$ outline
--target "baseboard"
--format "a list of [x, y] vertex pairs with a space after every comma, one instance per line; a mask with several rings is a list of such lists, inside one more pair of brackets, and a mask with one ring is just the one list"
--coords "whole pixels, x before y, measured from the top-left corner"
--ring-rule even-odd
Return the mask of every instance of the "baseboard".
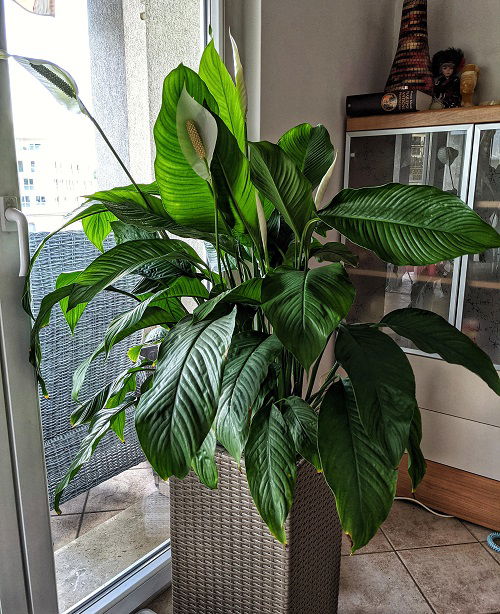
[[[495, 480], [432, 461], [427, 461], [427, 473], [415, 493], [415, 497], [423, 503], [439, 511], [494, 530], [500, 530], [500, 482]], [[397, 492], [397, 496], [412, 496], [410, 479], [407, 472], [407, 457], [406, 453], [400, 465]]]

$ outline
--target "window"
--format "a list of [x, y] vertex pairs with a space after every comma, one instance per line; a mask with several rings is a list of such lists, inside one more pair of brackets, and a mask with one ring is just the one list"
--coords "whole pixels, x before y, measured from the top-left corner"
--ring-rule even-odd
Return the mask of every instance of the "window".
[[35, 161], [31, 161], [30, 165], [31, 169], [31, 172], [35, 172]]
[[23, 172], [23, 161], [19, 161], [21, 160], [17, 161], [18, 171], [19, 172]]
[[24, 178], [24, 189], [27, 190], [32, 190], [34, 189], [34, 185], [33, 179]]
[[39, 203], [45, 203], [46, 201], [46, 197], [44, 196], [36, 196], [36, 202]]
[[30, 207], [30, 196], [21, 196], [21, 203], [22, 207]]

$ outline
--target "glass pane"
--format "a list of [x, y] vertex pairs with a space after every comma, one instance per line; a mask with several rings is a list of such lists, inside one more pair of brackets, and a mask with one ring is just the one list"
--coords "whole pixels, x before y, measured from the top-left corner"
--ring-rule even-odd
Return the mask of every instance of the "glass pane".
[[[348, 187], [369, 187], [391, 182], [398, 182], [412, 185], [425, 184], [434, 186], [454, 194], [460, 194], [466, 135], [465, 131], [445, 131], [351, 137]], [[415, 307], [431, 310], [448, 319], [449, 315], [454, 262], [449, 261], [427, 266], [397, 266], [385, 263], [372, 253], [348, 242], [350, 248], [360, 256], [359, 268], [349, 270], [358, 293], [351, 314], [351, 322], [377, 321], [385, 314], [392, 310], [405, 307]], [[410, 342], [400, 339], [402, 346], [411, 347]]]
[[[190, 64], [197, 64], [201, 51], [200, 27], [202, 3], [195, 0], [189, 5], [190, 20], [184, 29], [175, 28], [164, 15], [164, 2], [150, 2], [147, 7], [154, 12], [150, 27], [134, 9], [130, 15], [122, 14], [121, 1], [105, 3], [89, 0], [67, 0], [57, 3], [55, 18], [32, 15], [13, 2], [5, 3], [9, 52], [49, 60], [67, 69], [77, 81], [83, 102], [94, 114], [139, 184], [152, 181], [149, 103], [149, 93], [155, 109], [159, 107], [162, 77], [181, 60], [157, 53], [163, 43], [189, 50], [192, 57], [182, 58]], [[136, 437], [131, 409], [125, 426], [125, 444], [111, 431], [99, 444], [96, 455], [81, 470], [64, 494], [61, 517], [52, 512], [51, 519], [59, 598], [60, 613], [68, 609], [170, 538], [168, 485], [160, 481], [144, 458]], [[22, 207], [29, 220], [31, 250], [65, 221], [65, 217], [83, 203], [84, 196], [101, 189], [130, 183], [87, 117], [66, 111], [35, 79], [13, 61], [10, 69], [20, 195]], [[41, 335], [43, 357], [42, 370], [51, 398], [39, 398], [51, 510], [56, 486], [66, 472], [87, 431], [86, 427], [71, 427], [68, 419], [76, 404], [71, 399], [72, 372], [94, 351], [112, 318], [131, 305], [127, 297], [115, 294], [112, 299], [96, 297], [88, 306], [72, 337], [60, 310], [56, 306], [50, 322]], [[32, 291], [35, 314], [44, 295], [53, 288], [60, 273], [83, 269], [100, 253], [85, 236], [80, 224], [75, 224], [48, 241], [32, 273]], [[140, 340], [140, 333], [116, 345], [105, 362], [97, 360], [79, 397], [84, 400], [132, 364], [125, 351]], [[154, 63], [156, 71], [148, 72], [147, 54], [151, 52], [163, 60]], [[104, 242], [104, 250], [114, 246], [111, 234]], [[159, 27], [165, 40], [157, 37]]]
[[[500, 364], [500, 302], [499, 298], [500, 280], [500, 248], [468, 257], [466, 284], [463, 307], [462, 331], [470, 336], [492, 359], [494, 363]], [[474, 210], [488, 223], [500, 231], [500, 129], [484, 130], [480, 133], [476, 183], [474, 198]]]

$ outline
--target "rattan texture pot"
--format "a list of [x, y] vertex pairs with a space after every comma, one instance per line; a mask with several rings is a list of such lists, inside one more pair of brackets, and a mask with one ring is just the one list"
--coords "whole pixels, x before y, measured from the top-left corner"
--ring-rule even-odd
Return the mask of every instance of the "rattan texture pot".
[[337, 612], [341, 546], [341, 530], [333, 496], [322, 475], [306, 462], [299, 463], [295, 500], [286, 524], [288, 543], [286, 549], [271, 536], [255, 508], [247, 484], [243, 466], [240, 473], [234, 460], [220, 449], [217, 454], [220, 487], [212, 491], [202, 485], [192, 473], [183, 480], [171, 479], [171, 524], [173, 567], [173, 614], [333, 614]]

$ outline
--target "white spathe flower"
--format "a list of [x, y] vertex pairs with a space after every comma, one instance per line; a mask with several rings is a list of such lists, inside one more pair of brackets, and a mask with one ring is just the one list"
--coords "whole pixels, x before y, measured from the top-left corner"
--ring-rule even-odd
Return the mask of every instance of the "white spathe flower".
[[178, 101], [176, 113], [176, 124], [179, 143], [182, 151], [186, 159], [196, 173], [206, 181], [210, 178], [209, 168], [212, 160], [218, 133], [216, 121], [208, 110], [191, 97], [184, 86]]

